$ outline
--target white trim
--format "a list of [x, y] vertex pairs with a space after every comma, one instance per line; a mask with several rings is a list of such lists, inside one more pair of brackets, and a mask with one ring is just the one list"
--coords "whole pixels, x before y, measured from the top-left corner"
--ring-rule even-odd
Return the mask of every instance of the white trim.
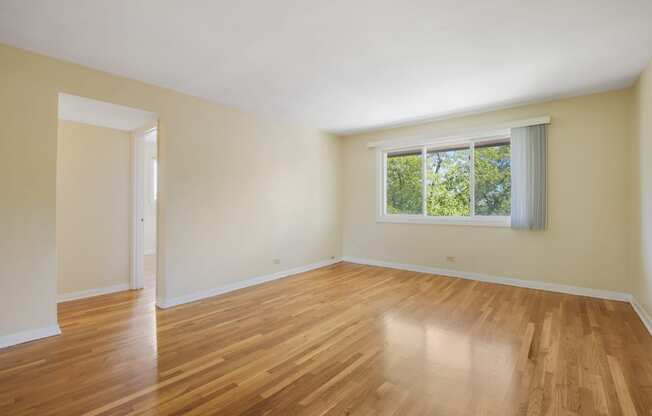
[[287, 270], [265, 275], [253, 277], [214, 288], [185, 295], [169, 299], [158, 298], [156, 303], [159, 308], [166, 309], [179, 305], [192, 302], [211, 297], [248, 287], [275, 280], [301, 273], [324, 267], [340, 262], [342, 258], [334, 258]]
[[132, 195], [132, 209], [131, 216], [132, 220], [131, 237], [131, 256], [130, 289], [140, 289], [144, 287], [144, 206], [145, 191], [144, 189], [145, 161], [145, 134], [152, 129], [141, 129], [138, 131], [134, 131], [132, 135], [132, 173], [131, 177]]
[[147, 191], [149, 195], [149, 200], [151, 204], [156, 204], [157, 200], [158, 188], [157, 179], [158, 165], [158, 161], [157, 157], [153, 157], [148, 161], [149, 177], [149, 188]]
[[87, 298], [102, 295], [125, 291], [130, 289], [130, 285], [126, 283], [105, 287], [97, 288], [81, 291], [59, 294], [57, 299], [57, 303], [65, 302], [74, 300]]
[[61, 334], [61, 331], [58, 325], [52, 325], [46, 327], [24, 331], [4, 336], [0, 336], [0, 348], [4, 348], [23, 343], [43, 338], [54, 336]]
[[551, 116], [542, 116], [538, 117], [518, 120], [497, 124], [471, 127], [471, 128], [460, 130], [461, 129], [452, 130], [434, 135], [395, 138], [367, 143], [368, 148], [379, 148], [385, 150], [413, 146], [444, 144], [488, 138], [494, 136], [509, 135], [512, 128], [531, 126], [532, 125], [551, 124]]
[[387, 154], [381, 151], [377, 151], [376, 175], [379, 171], [382, 179], [376, 181], [376, 216], [381, 217], [386, 215], [386, 206], [387, 206], [385, 181], [387, 165]]
[[[423, 145], [421, 155], [421, 162], [422, 168], [421, 172], [422, 188], [422, 212], [427, 213], [428, 182], [428, 178], [427, 174], [428, 170], [428, 148]], [[387, 171], [386, 166], [382, 173], [382, 182], [381, 186], [383, 187], [385, 195], [384, 198], [383, 217], [387, 216], [387, 200], [386, 196], [387, 192]], [[387, 153], [385, 153], [385, 160], [387, 160]]]
[[[469, 153], [470, 151], [469, 160], [469, 171], [470, 169], [469, 178], [469, 191], [470, 216], [475, 218], [475, 207], [476, 203], [475, 196], [475, 184], [476, 180], [475, 175], [475, 142], [471, 141], [469, 144]], [[510, 139], [510, 153], [511, 151], [511, 137]], [[510, 170], [511, 168], [511, 158], [510, 160]], [[426, 211], [424, 209], [424, 214]], [[510, 196], [511, 199], [511, 193]]]
[[652, 318], [631, 293], [603, 290], [560, 284], [489, 275], [481, 273], [469, 272], [409, 264], [391, 262], [343, 256], [342, 261], [359, 264], [418, 272], [485, 282], [547, 291], [603, 299], [628, 302], [639, 317], [651, 336], [652, 336]]
[[511, 227], [511, 218], [507, 216], [488, 216], [450, 217], [414, 215], [392, 215], [391, 214], [378, 216], [375, 222], [384, 223], [407, 224], [426, 224], [449, 225], [481, 226], [507, 228]]
[[142, 126], [138, 128], [133, 130], [132, 133], [134, 135], [140, 135], [144, 136], [148, 133], [158, 128], [158, 117], [156, 117], [156, 119], [151, 122], [149, 122]]
[[342, 260], [346, 262], [403, 270], [454, 277], [491, 283], [563, 293], [605, 299], [630, 302], [631, 298], [630, 293], [602, 290], [560, 284], [537, 281], [517, 279], [508, 277], [494, 276], [481, 273], [470, 272], [424, 266], [409, 264], [389, 262], [344, 256]]
[[632, 294], [630, 302], [634, 310], [638, 315], [652, 337], [652, 318]]

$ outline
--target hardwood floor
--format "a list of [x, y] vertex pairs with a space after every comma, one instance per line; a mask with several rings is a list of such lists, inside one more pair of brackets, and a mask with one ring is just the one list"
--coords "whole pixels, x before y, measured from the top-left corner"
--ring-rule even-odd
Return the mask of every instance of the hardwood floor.
[[652, 339], [629, 304], [380, 268], [342, 263], [329, 267], [167, 310], [155, 310], [152, 288], [59, 304], [61, 336], [0, 350], [0, 414], [63, 415], [169, 415], [174, 414], [273, 415], [521, 415], [652, 415]]

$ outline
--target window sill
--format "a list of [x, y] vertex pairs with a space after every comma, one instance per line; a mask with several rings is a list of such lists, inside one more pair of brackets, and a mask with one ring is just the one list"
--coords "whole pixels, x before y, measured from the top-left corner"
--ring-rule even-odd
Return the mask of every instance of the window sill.
[[420, 215], [384, 215], [376, 217], [376, 222], [385, 223], [427, 224], [450, 225], [478, 226], [495, 227], [510, 227], [511, 223], [511, 218], [507, 216], [499, 216], [493, 217], [487, 216], [465, 217], [431, 217]]

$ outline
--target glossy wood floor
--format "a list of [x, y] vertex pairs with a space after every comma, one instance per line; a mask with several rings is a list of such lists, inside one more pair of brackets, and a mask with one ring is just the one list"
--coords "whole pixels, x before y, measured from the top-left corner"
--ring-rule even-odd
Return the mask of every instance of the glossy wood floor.
[[169, 310], [155, 311], [152, 289], [104, 296], [59, 305], [59, 314], [63, 335], [0, 351], [0, 414], [65, 415], [202, 415], [207, 414], [230, 415], [516, 415], [652, 415], [652, 340], [629, 304], [344, 263]]

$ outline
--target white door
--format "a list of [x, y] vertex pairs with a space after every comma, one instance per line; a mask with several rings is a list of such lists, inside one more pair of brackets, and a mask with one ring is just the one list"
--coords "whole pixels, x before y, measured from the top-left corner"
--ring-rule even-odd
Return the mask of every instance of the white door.
[[145, 136], [148, 132], [148, 130], [134, 132], [132, 140], [132, 187], [133, 191], [132, 252], [131, 289], [142, 289], [144, 286], [144, 195], [145, 191], [144, 186], [145, 160]]

